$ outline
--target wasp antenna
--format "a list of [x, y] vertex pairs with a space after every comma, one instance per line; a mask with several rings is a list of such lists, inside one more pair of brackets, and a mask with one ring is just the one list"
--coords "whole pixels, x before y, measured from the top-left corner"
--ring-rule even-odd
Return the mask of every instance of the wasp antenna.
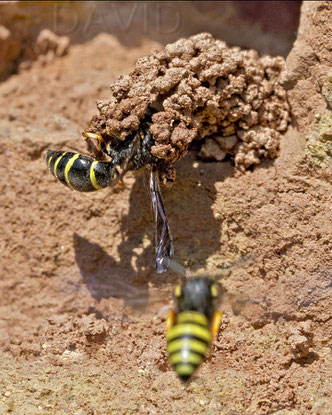
[[104, 141], [103, 137], [99, 135], [94, 133], [88, 132], [85, 130], [84, 131], [82, 134], [84, 137], [94, 139], [94, 138], [99, 140], [102, 143], [104, 143]]

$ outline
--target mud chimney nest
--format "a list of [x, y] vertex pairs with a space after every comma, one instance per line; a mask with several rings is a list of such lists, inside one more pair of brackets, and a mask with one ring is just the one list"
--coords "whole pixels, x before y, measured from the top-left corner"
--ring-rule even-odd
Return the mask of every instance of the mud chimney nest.
[[202, 33], [167, 45], [162, 51], [155, 51], [137, 61], [135, 68], [129, 75], [120, 77], [111, 87], [111, 96], [109, 100], [96, 102], [100, 114], [93, 117], [87, 130], [102, 135], [106, 142], [111, 142], [113, 135], [123, 140], [132, 132], [138, 129], [140, 122], [150, 107], [156, 111], [152, 117], [153, 123], [150, 128], [154, 141], [150, 152], [159, 159], [162, 165], [169, 169], [173, 164], [187, 153], [190, 143], [194, 140], [202, 140], [202, 146], [199, 154], [202, 159], [222, 160], [229, 154], [234, 161], [236, 168], [242, 171], [253, 165], [260, 163], [264, 157], [275, 158], [278, 154], [280, 134], [286, 130], [290, 119], [286, 93], [280, 82], [285, 63], [283, 57], [259, 56], [255, 50], [242, 50], [238, 47], [229, 48], [224, 41], [214, 39], [209, 33]]

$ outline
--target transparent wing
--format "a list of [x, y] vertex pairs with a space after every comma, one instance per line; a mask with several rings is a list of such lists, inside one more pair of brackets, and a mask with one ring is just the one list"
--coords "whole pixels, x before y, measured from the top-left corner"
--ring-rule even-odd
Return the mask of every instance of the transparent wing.
[[169, 227], [161, 194], [158, 171], [154, 169], [151, 169], [150, 174], [150, 192], [152, 204], [155, 223], [155, 244], [156, 264], [157, 272], [162, 273], [168, 270], [171, 261], [173, 257], [173, 251], [172, 238]]

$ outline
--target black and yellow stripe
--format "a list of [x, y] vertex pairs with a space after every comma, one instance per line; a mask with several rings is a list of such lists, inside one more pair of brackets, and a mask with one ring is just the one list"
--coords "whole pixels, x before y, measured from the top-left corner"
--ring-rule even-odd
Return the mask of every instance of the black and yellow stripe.
[[72, 189], [82, 192], [90, 192], [105, 188], [109, 186], [113, 179], [113, 168], [111, 162], [99, 162], [88, 156], [76, 153], [53, 150], [48, 150], [46, 156], [46, 161], [51, 172], [60, 182]]
[[201, 363], [208, 349], [211, 338], [211, 334], [209, 328], [209, 322], [206, 316], [196, 311], [185, 311], [178, 314], [175, 324], [167, 331], [167, 350], [169, 354], [170, 361], [178, 375], [183, 380], [189, 379], [196, 369]]

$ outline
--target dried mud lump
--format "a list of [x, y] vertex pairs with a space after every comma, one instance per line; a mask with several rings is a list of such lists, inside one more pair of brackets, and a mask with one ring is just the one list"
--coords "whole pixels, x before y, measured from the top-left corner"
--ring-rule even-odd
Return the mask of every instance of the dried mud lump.
[[216, 40], [208, 33], [201, 33], [168, 45], [161, 51], [155, 51], [150, 55], [138, 60], [134, 69], [129, 75], [120, 77], [111, 87], [111, 99], [96, 103], [100, 114], [93, 117], [87, 130], [102, 135], [106, 142], [110, 142], [113, 136], [123, 140], [132, 132], [138, 129], [141, 120], [150, 107], [156, 111], [152, 117], [153, 123], [150, 128], [154, 141], [151, 151], [165, 166], [170, 166], [185, 155], [191, 142], [195, 139], [204, 140], [200, 154], [202, 158], [221, 160], [229, 153], [233, 159], [237, 168], [243, 171], [252, 165], [257, 164], [265, 157], [274, 158], [278, 153], [280, 134], [286, 130], [290, 119], [286, 93], [280, 83], [281, 74], [285, 69], [285, 63], [282, 57], [259, 56], [255, 50], [242, 50], [238, 47], [228, 48], [224, 41]]

